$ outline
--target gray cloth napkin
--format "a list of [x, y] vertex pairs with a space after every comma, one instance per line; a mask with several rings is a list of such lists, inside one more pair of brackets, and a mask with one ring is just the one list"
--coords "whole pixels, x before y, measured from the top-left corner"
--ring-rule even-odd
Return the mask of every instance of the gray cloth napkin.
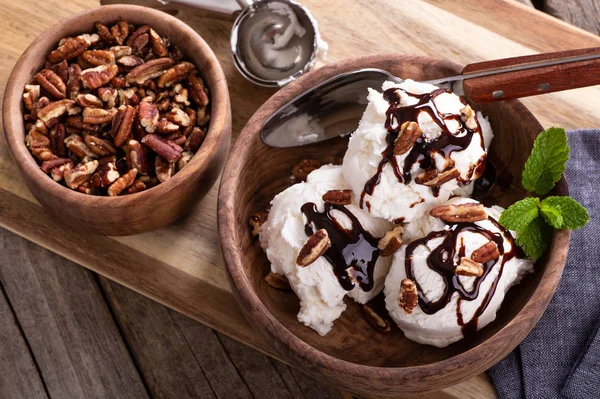
[[591, 221], [585, 228], [573, 232], [566, 266], [557, 290], [546, 311], [533, 330], [513, 352], [488, 371], [500, 398], [544, 398], [593, 399], [600, 398], [600, 179], [600, 129], [581, 129], [568, 132], [571, 156], [567, 166], [566, 174], [569, 184], [570, 195], [584, 205], [590, 213]]

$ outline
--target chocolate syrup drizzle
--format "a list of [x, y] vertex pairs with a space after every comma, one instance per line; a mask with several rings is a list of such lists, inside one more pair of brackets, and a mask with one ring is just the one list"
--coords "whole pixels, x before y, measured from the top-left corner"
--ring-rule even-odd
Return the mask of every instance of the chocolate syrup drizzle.
[[[356, 282], [366, 293], [373, 288], [374, 282], [373, 274], [376, 262], [379, 257], [378, 240], [364, 229], [356, 217], [344, 206], [325, 203], [324, 213], [319, 212], [315, 204], [311, 202], [305, 204], [300, 208], [308, 220], [305, 229], [306, 236], [314, 235], [313, 224], [317, 230], [325, 228], [332, 244], [323, 256], [332, 264], [334, 273], [338, 279], [341, 286], [348, 291], [354, 288]], [[341, 212], [347, 216], [352, 223], [352, 229], [346, 229], [339, 223], [331, 212], [335, 210]], [[350, 267], [350, 275], [347, 271]]]
[[[407, 184], [411, 181], [411, 169], [415, 162], [419, 162], [421, 168], [425, 170], [435, 168], [435, 162], [432, 156], [436, 153], [442, 154], [450, 162], [450, 155], [455, 151], [461, 151], [467, 148], [471, 142], [473, 134], [479, 133], [481, 141], [481, 146], [485, 149], [480, 127], [478, 121], [476, 130], [468, 129], [466, 125], [461, 119], [460, 115], [440, 113], [434, 103], [435, 97], [450, 91], [443, 89], [439, 89], [423, 94], [414, 94], [398, 88], [392, 88], [385, 91], [383, 95], [390, 105], [386, 113], [385, 127], [388, 132], [386, 139], [387, 144], [386, 148], [382, 153], [382, 159], [379, 164], [376, 173], [367, 181], [361, 195], [360, 205], [362, 209], [365, 195], [373, 195], [375, 188], [380, 182], [382, 173], [385, 165], [390, 164], [395, 175], [400, 183]], [[422, 136], [418, 138], [405, 158], [401, 169], [393, 152], [395, 142], [400, 132], [402, 124], [409, 121], [417, 121], [420, 112], [426, 112], [442, 131], [441, 135], [428, 143]], [[400, 102], [399, 90], [419, 100], [416, 104], [408, 106], [399, 106]], [[450, 120], [456, 120], [461, 126], [457, 133], [451, 133], [445, 122]], [[431, 187], [434, 196], [439, 195], [439, 187]], [[474, 168], [470, 172], [469, 181], [473, 176], [474, 172], [480, 172]], [[480, 162], [486, 160], [484, 155]]]
[[[468, 335], [476, 331], [478, 319], [488, 306], [494, 294], [502, 274], [505, 263], [520, 254], [511, 234], [505, 229], [492, 217], [487, 218], [500, 230], [501, 234], [492, 232], [473, 223], [462, 223], [450, 224], [450, 228], [446, 230], [430, 232], [426, 237], [414, 241], [406, 247], [405, 268], [407, 277], [415, 282], [418, 290], [418, 303], [423, 312], [429, 315], [436, 313], [449, 304], [455, 292], [459, 294], [457, 306], [457, 322], [463, 329], [463, 335]], [[500, 269], [497, 276], [493, 282], [480, 305], [469, 322], [465, 323], [460, 309], [462, 300], [471, 301], [478, 297], [481, 284], [489, 274], [500, 258], [488, 262], [482, 265], [483, 275], [474, 279], [473, 287], [470, 291], [466, 290], [455, 273], [455, 255], [460, 259], [465, 253], [465, 247], [461, 237], [460, 247], [457, 242], [459, 235], [464, 232], [469, 232], [480, 234], [497, 245], [501, 256]], [[444, 279], [444, 291], [440, 298], [435, 301], [429, 301], [425, 296], [414, 274], [412, 258], [414, 250], [421, 245], [426, 245], [429, 240], [443, 237], [443, 242], [430, 253], [427, 258], [427, 265]], [[511, 243], [511, 250], [505, 253], [504, 238]]]

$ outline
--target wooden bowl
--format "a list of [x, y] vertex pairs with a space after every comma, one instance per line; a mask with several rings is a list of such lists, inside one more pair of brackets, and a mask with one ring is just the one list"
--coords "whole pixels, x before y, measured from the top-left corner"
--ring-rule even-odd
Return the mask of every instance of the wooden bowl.
[[[62, 222], [72, 227], [104, 235], [127, 235], [140, 233], [164, 226], [174, 221], [190, 210], [192, 203], [202, 197], [216, 181], [226, 159], [231, 137], [231, 111], [227, 85], [224, 73], [214, 53], [203, 39], [190, 27], [168, 14], [148, 8], [128, 5], [114, 5], [91, 9], [75, 15], [55, 25], [41, 35], [30, 45], [17, 62], [9, 78], [3, 102], [3, 119], [8, 146], [16, 163], [20, 168], [29, 188], [39, 202]], [[49, 52], [55, 48], [60, 39], [86, 32], [95, 32], [94, 22], [111, 24], [121, 19], [140, 26], [147, 24], [176, 44], [192, 62], [197, 65], [209, 89], [211, 98], [211, 120], [205, 141], [188, 165], [166, 182], [140, 193], [116, 197], [102, 197], [83, 194], [69, 189], [55, 182], [41, 171], [25, 144], [22, 97], [24, 87], [41, 68]]]
[[[547, 255], [536, 264], [535, 272], [509, 291], [495, 321], [478, 332], [474, 340], [463, 340], [442, 349], [415, 343], [405, 338], [399, 329], [394, 328], [391, 334], [379, 334], [367, 324], [358, 305], [351, 300], [346, 301], [348, 308], [334, 324], [333, 330], [324, 338], [296, 320], [299, 303], [293, 292], [277, 291], [263, 281], [269, 270], [269, 262], [249, 232], [248, 219], [252, 212], [267, 208], [273, 196], [289, 185], [292, 166], [304, 158], [318, 158], [324, 163], [341, 163], [348, 139], [341, 138], [300, 148], [275, 149], [262, 144], [259, 134], [263, 122], [281, 106], [305, 90], [339, 73], [369, 67], [385, 69], [400, 77], [424, 80], [460, 73], [462, 67], [448, 61], [421, 57], [397, 55], [382, 55], [348, 60], [326, 66], [308, 74], [277, 92], [254, 114], [241, 133], [226, 164], [220, 188], [218, 221], [221, 244], [234, 294], [248, 319], [276, 349], [285, 361], [317, 378], [359, 395], [374, 396], [392, 396], [438, 390], [479, 374], [500, 360], [516, 347], [540, 318], [557, 286], [565, 263], [570, 237], [568, 230], [555, 232]], [[517, 100], [474, 107], [488, 115], [495, 134], [489, 158], [499, 174], [499, 180], [483, 203], [495, 199], [497, 204], [505, 207], [524, 196], [520, 183], [521, 172], [537, 134], [543, 130], [533, 115]], [[557, 194], [568, 194], [567, 186], [563, 177], [555, 190]]]

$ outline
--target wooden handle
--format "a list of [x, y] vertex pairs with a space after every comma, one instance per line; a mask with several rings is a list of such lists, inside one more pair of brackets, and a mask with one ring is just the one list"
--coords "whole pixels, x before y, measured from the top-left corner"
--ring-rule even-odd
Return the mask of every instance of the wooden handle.
[[[463, 88], [466, 97], [477, 103], [483, 103], [523, 97], [600, 84], [600, 59], [580, 61], [551, 66], [540, 67], [524, 70], [468, 79], [463, 82]], [[562, 59], [571, 57], [594, 54], [600, 54], [600, 48], [587, 48], [582, 49], [510, 58], [476, 63], [468, 65], [463, 69], [462, 74], [482, 72], [499, 68], [517, 66], [536, 62]]]

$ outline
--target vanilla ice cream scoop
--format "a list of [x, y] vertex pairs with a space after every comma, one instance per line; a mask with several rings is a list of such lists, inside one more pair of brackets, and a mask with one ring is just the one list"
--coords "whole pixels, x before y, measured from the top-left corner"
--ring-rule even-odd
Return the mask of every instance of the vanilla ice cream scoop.
[[482, 174], [485, 164], [486, 153], [493, 136], [490, 124], [481, 114], [477, 114], [456, 95], [432, 85], [407, 80], [400, 84], [385, 81], [382, 93], [370, 89], [368, 96], [369, 103], [356, 131], [352, 134], [343, 163], [343, 175], [354, 193], [357, 204], [372, 215], [392, 221], [410, 222], [422, 216], [429, 210], [445, 202], [453, 195], [470, 195], [472, 191], [471, 183]]
[[390, 272], [385, 282], [386, 307], [390, 315], [408, 338], [419, 343], [444, 347], [484, 327], [493, 321], [506, 293], [511, 286], [518, 283], [524, 274], [534, 270], [531, 260], [524, 259], [514, 240], [514, 232], [507, 231], [497, 222], [502, 211], [499, 207], [485, 208], [475, 200], [457, 197], [450, 200], [444, 207], [433, 209], [440, 219], [448, 218], [448, 212], [460, 215], [466, 203], [471, 219], [475, 211], [479, 213], [478, 221], [442, 222], [438, 219], [424, 224], [433, 228], [423, 236], [403, 246], [395, 254]]
[[[372, 217], [353, 203], [345, 205], [326, 204], [322, 197], [331, 190], [344, 190], [348, 188], [343, 178], [341, 166], [326, 165], [310, 173], [306, 181], [291, 186], [274, 197], [267, 221], [261, 226], [260, 242], [271, 264], [271, 271], [286, 276], [292, 288], [300, 300], [299, 321], [312, 328], [321, 335], [325, 335], [331, 330], [333, 323], [345, 309], [344, 298], [347, 294], [362, 305], [381, 292], [391, 261], [391, 256], [381, 257], [377, 246], [379, 238], [394, 227], [385, 220]], [[311, 234], [322, 229], [327, 230], [331, 245], [327, 251], [313, 262], [305, 266], [298, 265], [299, 254]]]

